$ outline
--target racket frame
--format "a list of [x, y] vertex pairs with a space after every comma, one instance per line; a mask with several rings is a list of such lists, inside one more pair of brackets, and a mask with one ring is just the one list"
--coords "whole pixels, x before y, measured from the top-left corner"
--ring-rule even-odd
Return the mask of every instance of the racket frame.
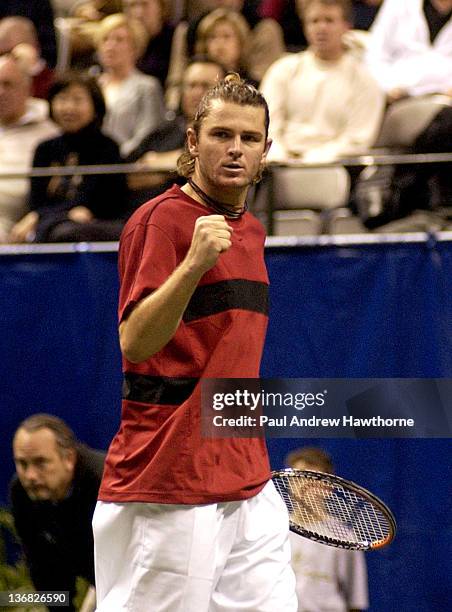
[[[397, 528], [395, 517], [386, 504], [374, 494], [363, 487], [351, 481], [333, 474], [318, 471], [308, 470], [300, 470], [289, 468], [281, 470], [271, 471], [272, 479], [277, 478], [289, 479], [302, 477], [305, 480], [324, 482], [342, 487], [355, 493], [362, 497], [371, 504], [384, 515], [388, 522], [389, 528], [389, 534], [383, 539], [367, 543], [369, 544], [348, 541], [317, 534], [313, 531], [307, 530], [290, 518], [290, 511], [289, 507], [289, 524], [290, 530], [301, 536], [317, 542], [340, 548], [351, 550], [375, 550], [383, 548], [392, 542], [395, 536]], [[278, 491], [287, 507], [286, 501], [279, 491], [277, 486], [275, 485], [276, 490]]]

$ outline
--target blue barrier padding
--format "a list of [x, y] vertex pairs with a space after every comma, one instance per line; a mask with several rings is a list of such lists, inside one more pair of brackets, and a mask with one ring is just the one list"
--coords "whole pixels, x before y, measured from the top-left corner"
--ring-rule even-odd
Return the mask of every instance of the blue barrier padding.
[[[263, 377], [452, 377], [452, 241], [424, 239], [402, 242], [305, 244], [291, 247], [281, 244], [267, 249], [266, 256], [271, 280], [269, 328], [262, 368]], [[63, 417], [73, 428], [79, 438], [93, 446], [106, 449], [119, 424], [121, 375], [116, 316], [118, 286], [115, 249], [92, 248], [86, 245], [61, 252], [3, 250], [0, 254], [0, 335], [1, 339], [0, 386], [2, 441], [0, 448], [0, 504], [7, 503], [7, 483], [13, 471], [10, 444], [12, 435], [20, 420], [32, 413], [45, 410]], [[450, 504], [452, 490], [450, 440], [336, 440], [314, 440], [332, 453], [339, 474], [359, 482], [383, 498], [393, 510], [399, 525], [398, 537], [388, 549], [368, 554], [371, 612], [435, 612], [448, 609], [452, 600], [449, 569], [452, 539]], [[311, 441], [272, 439], [268, 443], [274, 469], [282, 466], [288, 450]]]

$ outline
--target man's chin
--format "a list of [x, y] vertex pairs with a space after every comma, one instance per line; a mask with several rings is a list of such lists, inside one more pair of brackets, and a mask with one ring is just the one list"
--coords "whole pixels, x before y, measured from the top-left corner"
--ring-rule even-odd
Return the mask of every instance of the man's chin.
[[41, 488], [39, 489], [27, 490], [27, 493], [29, 497], [32, 501], [49, 501], [51, 497], [50, 493], [47, 489]]
[[227, 188], [241, 190], [249, 187], [253, 183], [248, 177], [242, 176], [228, 177], [222, 177], [219, 182], [219, 185], [224, 188]]

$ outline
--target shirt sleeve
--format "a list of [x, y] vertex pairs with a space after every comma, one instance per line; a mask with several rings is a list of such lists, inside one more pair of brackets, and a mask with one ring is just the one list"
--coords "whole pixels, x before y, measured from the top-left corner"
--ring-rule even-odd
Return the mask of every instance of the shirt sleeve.
[[146, 81], [142, 83], [140, 90], [136, 115], [136, 122], [134, 126], [134, 132], [132, 137], [121, 144], [121, 152], [122, 156], [126, 156], [137, 147], [144, 138], [160, 126], [164, 118], [164, 109], [162, 89], [157, 79], [153, 77], [147, 76]]
[[365, 557], [362, 551], [345, 551], [340, 551], [339, 560], [339, 577], [340, 585], [349, 609], [363, 610], [367, 610], [369, 606], [368, 588], [367, 569]]
[[284, 145], [283, 138], [287, 119], [286, 116], [287, 97], [289, 93], [288, 88], [289, 85], [288, 80], [290, 70], [287, 58], [283, 58], [282, 60], [278, 60], [269, 67], [262, 80], [260, 89], [268, 104], [270, 117], [269, 136], [272, 140], [272, 144], [267, 159], [270, 161], [284, 161], [288, 155]]
[[310, 163], [329, 162], [344, 156], [364, 154], [374, 144], [381, 126], [385, 105], [385, 95], [371, 75], [361, 70], [356, 79], [347, 114], [347, 119], [343, 127], [336, 137], [321, 145], [312, 147], [303, 155], [303, 161]]
[[138, 302], [162, 285], [174, 270], [177, 264], [175, 246], [163, 229], [154, 224], [138, 224], [121, 239], [119, 253], [119, 271], [121, 283], [119, 301], [119, 322], [125, 320]]

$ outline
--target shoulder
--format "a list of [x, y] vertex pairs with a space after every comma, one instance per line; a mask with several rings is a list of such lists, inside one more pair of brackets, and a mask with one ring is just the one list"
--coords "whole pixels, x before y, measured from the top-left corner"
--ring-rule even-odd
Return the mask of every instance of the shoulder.
[[9, 484], [9, 496], [12, 508], [13, 514], [19, 512], [30, 504], [30, 500], [19, 480], [17, 476], [18, 475], [14, 475], [11, 480]]
[[46, 165], [56, 161], [60, 162], [65, 154], [65, 147], [63, 138], [59, 136], [49, 138], [39, 139], [34, 150], [33, 163], [35, 165]]
[[184, 211], [184, 197], [179, 187], [175, 185], [160, 195], [145, 203], [134, 212], [127, 222], [122, 234], [121, 241], [125, 241], [129, 235], [133, 233], [138, 227], [145, 227], [150, 224], [164, 227], [175, 224], [176, 220], [179, 222], [180, 216]]
[[83, 444], [80, 444], [77, 449], [77, 466], [80, 474], [81, 474], [85, 477], [98, 482], [99, 484], [102, 476], [106, 452], [94, 449], [93, 449]]
[[249, 227], [251, 229], [257, 233], [261, 234], [265, 238], [266, 231], [263, 225], [254, 215], [254, 214], [249, 211], [245, 213], [244, 218], [245, 221]]
[[268, 71], [271, 71], [288, 70], [299, 65], [304, 59], [305, 52], [301, 52], [297, 53], [288, 53], [278, 59], [269, 67]]
[[119, 146], [116, 141], [109, 136], [105, 134], [100, 130], [96, 132], [95, 140], [96, 138], [97, 147], [101, 148], [105, 151], [117, 154], [119, 158]]
[[182, 148], [184, 146], [186, 135], [186, 122], [183, 117], [177, 116], [176, 118], [164, 121], [161, 126], [149, 133], [133, 151], [126, 156], [125, 160], [128, 162], [135, 162], [144, 154], [150, 151], [161, 152], [165, 152]]
[[344, 54], [341, 61], [340, 68], [345, 72], [351, 73], [360, 79], [372, 82], [374, 80], [371, 74], [371, 72], [366, 63], [360, 58], [356, 56], [353, 50], [347, 50]]
[[52, 120], [48, 119], [44, 119], [44, 120], [29, 126], [30, 130], [30, 136], [37, 138], [39, 142], [50, 139], [53, 140], [61, 134], [60, 130], [56, 124]]
[[169, 119], [165, 119], [158, 128], [157, 128], [146, 137], [143, 141], [153, 145], [157, 145], [156, 151], [165, 149], [165, 143], [164, 139], [182, 134], [185, 140], [185, 135], [187, 127], [187, 122], [182, 115], [177, 115], [176, 117]]
[[156, 91], [160, 91], [161, 85], [157, 78], [150, 75], [145, 74], [138, 70], [135, 70], [131, 77], [130, 76], [129, 82], [139, 89], [149, 91], [149, 90]]
[[95, 450], [83, 444], [77, 445], [77, 460], [73, 480], [73, 487], [71, 497], [72, 503], [78, 505], [83, 500], [83, 506], [91, 507], [96, 503], [98, 492], [102, 478], [106, 453], [102, 451]]
[[264, 89], [269, 86], [269, 81], [277, 81], [282, 84], [283, 83], [290, 87], [290, 80], [288, 80], [289, 75], [294, 74], [306, 61], [306, 52], [300, 52], [298, 53], [289, 53], [280, 58], [270, 65], [264, 76], [261, 88]]
[[382, 103], [385, 99], [385, 95], [382, 88], [379, 84], [376, 79], [367, 66], [355, 58], [356, 65], [355, 66], [355, 76], [357, 88], [361, 94], [377, 103]]
[[45, 139], [38, 143], [35, 151], [40, 152], [52, 151], [59, 148], [63, 146], [63, 139], [61, 135], [57, 135], [59, 136], [54, 136], [50, 138]]

